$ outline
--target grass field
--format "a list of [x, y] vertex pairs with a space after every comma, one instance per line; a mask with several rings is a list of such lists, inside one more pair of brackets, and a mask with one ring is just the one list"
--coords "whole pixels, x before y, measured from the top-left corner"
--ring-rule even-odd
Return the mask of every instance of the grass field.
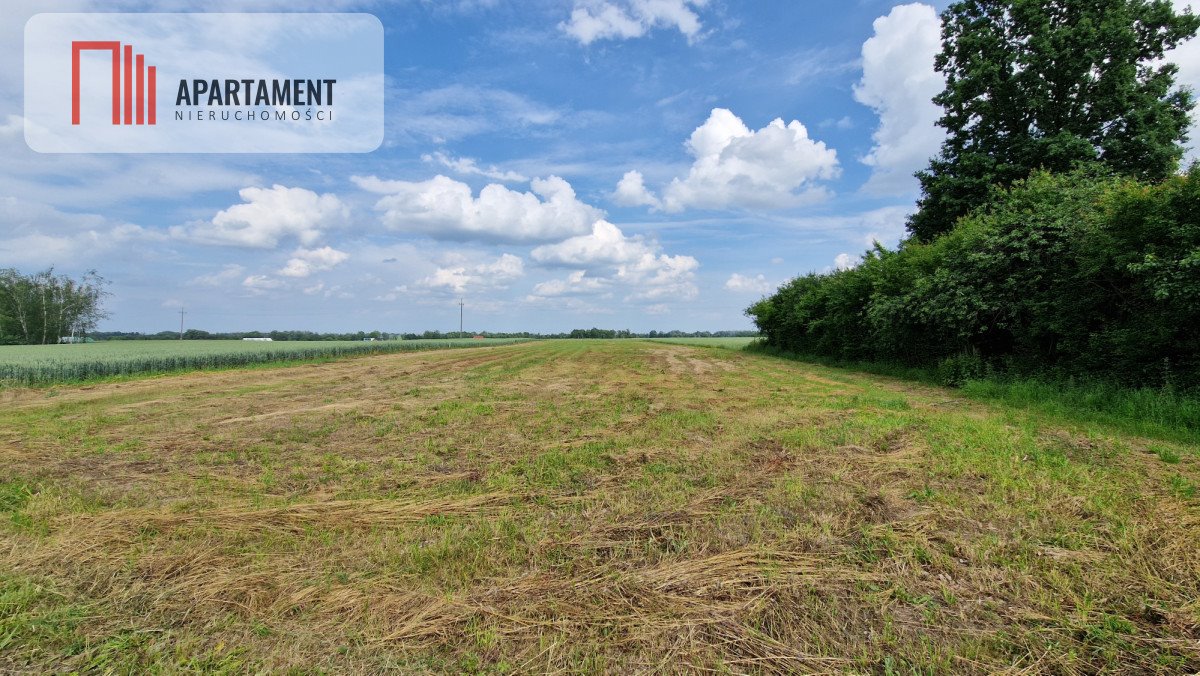
[[1200, 458], [1197, 447], [966, 399], [952, 391], [738, 351], [644, 341], [573, 341], [387, 355], [269, 369], [200, 372], [121, 382], [0, 391], [0, 671], [139, 673], [149, 671], [511, 672], [926, 673], [1189, 673], [1200, 669]]
[[699, 346], [704, 347], [716, 347], [732, 349], [740, 349], [760, 339], [751, 337], [727, 337], [705, 338], [695, 338], [682, 337], [678, 338], [658, 338], [646, 339], [655, 342], [674, 344]]
[[222, 368], [277, 361], [292, 361], [409, 351], [469, 347], [515, 343], [521, 339], [452, 339], [446, 340], [371, 341], [284, 341], [274, 342], [207, 340], [172, 341], [165, 340], [113, 341], [87, 344], [0, 346], [0, 384], [19, 384], [24, 385], [79, 381], [93, 378], [211, 368]]

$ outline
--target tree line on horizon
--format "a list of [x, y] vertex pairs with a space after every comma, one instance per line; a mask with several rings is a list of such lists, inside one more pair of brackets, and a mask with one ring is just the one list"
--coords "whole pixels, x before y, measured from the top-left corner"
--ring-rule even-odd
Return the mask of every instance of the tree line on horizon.
[[1163, 61], [1166, 52], [1196, 34], [1200, 19], [1161, 0], [967, 0], [954, 3], [942, 14], [943, 47], [934, 65], [946, 77], [946, 87], [934, 100], [945, 112], [938, 123], [948, 132], [939, 154], [918, 174], [922, 195], [896, 251], [876, 244], [855, 268], [798, 276], [746, 310], [773, 349], [799, 354], [934, 367], [948, 385], [1001, 373], [1054, 378], [1099, 378], [1133, 386], [1200, 387], [1200, 180], [1200, 164], [1179, 172], [1193, 101], [1192, 92], [1175, 86], [1176, 65]]

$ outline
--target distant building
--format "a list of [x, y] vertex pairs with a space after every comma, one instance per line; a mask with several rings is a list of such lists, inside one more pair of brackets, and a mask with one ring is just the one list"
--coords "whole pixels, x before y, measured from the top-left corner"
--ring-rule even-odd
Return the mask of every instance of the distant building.
[[245, 341], [260, 342], [271, 342], [274, 340], [269, 337], [245, 337], [241, 340]]

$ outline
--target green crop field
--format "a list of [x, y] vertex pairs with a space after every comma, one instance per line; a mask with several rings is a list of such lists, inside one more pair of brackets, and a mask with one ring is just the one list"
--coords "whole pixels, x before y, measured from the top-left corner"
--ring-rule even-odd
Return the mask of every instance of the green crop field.
[[256, 369], [224, 369], [0, 392], [0, 673], [718, 673], [992, 674], [1193, 673], [1200, 669], [1200, 455], [1197, 444], [1050, 411], [969, 400], [961, 392], [743, 351], [639, 340], [547, 340], [482, 349], [401, 353]]
[[306, 360], [355, 355], [510, 344], [523, 339], [451, 339], [443, 340], [372, 341], [286, 341], [272, 342], [209, 340], [181, 341], [145, 340], [137, 341], [115, 341], [81, 344], [19, 346], [0, 346], [0, 384], [39, 384], [76, 381], [101, 377], [210, 368], [220, 368], [278, 361]]

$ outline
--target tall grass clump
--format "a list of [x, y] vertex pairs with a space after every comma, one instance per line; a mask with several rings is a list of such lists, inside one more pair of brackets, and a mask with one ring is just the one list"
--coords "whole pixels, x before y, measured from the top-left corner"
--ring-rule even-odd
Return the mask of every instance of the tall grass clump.
[[982, 372], [966, 374], [963, 370], [954, 375], [958, 380], [949, 382], [945, 363], [935, 367], [910, 365], [898, 361], [838, 359], [817, 354], [788, 352], [763, 343], [753, 343], [745, 347], [745, 351], [933, 385], [953, 385], [963, 394], [973, 399], [994, 402], [1067, 420], [1096, 422], [1131, 433], [1200, 444], [1200, 393], [1179, 391], [1170, 387], [1150, 387], [1132, 388], [1104, 379], [1083, 380], [1067, 378], [1057, 380], [1028, 377], [986, 369]]
[[973, 398], [1002, 402], [1009, 405], [1077, 419], [1083, 418], [1114, 425], [1134, 433], [1158, 436], [1166, 433], [1185, 441], [1200, 442], [1200, 396], [1180, 393], [1167, 388], [1128, 388], [1102, 381], [1088, 383], [1043, 381], [1030, 379], [999, 378], [994, 379], [969, 380], [963, 383], [961, 391]]

